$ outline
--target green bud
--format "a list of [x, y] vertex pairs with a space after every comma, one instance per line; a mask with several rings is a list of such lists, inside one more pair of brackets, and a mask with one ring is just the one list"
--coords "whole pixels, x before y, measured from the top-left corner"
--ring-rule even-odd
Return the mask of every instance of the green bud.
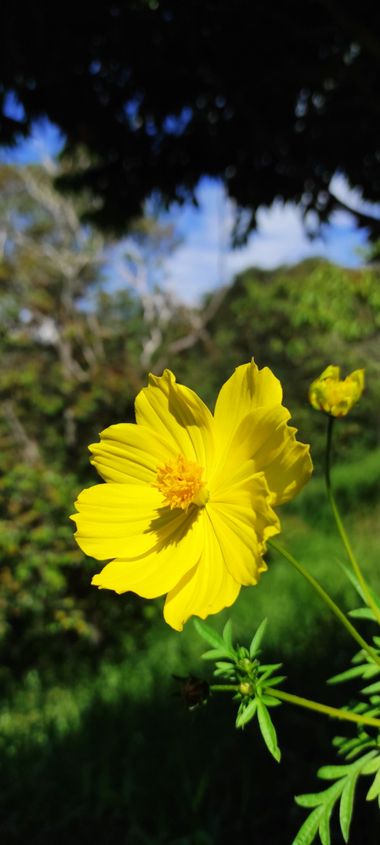
[[240, 659], [238, 663], [238, 665], [239, 669], [240, 669], [247, 674], [251, 672], [252, 668], [252, 662], [249, 658], [245, 657], [241, 659]]
[[252, 696], [254, 693], [254, 689], [253, 684], [247, 681], [245, 682], [241, 682], [239, 686], [239, 692], [244, 696]]

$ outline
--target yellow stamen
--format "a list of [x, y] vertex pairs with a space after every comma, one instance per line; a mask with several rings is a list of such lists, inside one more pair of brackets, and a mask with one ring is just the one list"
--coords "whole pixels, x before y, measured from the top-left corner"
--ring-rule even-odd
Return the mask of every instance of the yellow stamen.
[[207, 502], [209, 498], [209, 493], [203, 480], [202, 481], [203, 469], [196, 463], [187, 459], [181, 453], [174, 461], [172, 461], [157, 468], [157, 480], [155, 485], [162, 493], [166, 501], [165, 502], [171, 509], [180, 508], [187, 510], [192, 503], [199, 507], [203, 507]]

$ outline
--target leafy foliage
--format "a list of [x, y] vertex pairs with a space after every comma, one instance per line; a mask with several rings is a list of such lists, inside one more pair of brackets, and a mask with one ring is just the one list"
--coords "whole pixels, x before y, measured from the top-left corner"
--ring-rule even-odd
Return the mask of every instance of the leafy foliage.
[[367, 801], [378, 797], [380, 807], [380, 753], [374, 750], [346, 765], [332, 766], [324, 766], [318, 770], [317, 775], [322, 779], [335, 781], [331, 786], [320, 792], [297, 796], [296, 800], [299, 805], [306, 808], [312, 808], [312, 811], [302, 826], [294, 840], [292, 845], [310, 845], [318, 832], [322, 845], [330, 845], [330, 819], [335, 806], [339, 799], [339, 818], [341, 831], [345, 842], [348, 842], [357, 781], [360, 775], [376, 775], [367, 795]]
[[[262, 664], [259, 657], [267, 620], [263, 621], [254, 634], [249, 649], [233, 644], [231, 620], [227, 621], [221, 636], [204, 622], [196, 619], [194, 625], [199, 634], [213, 648], [202, 655], [203, 659], [215, 661], [214, 676], [224, 683], [209, 686], [211, 691], [231, 691], [239, 704], [235, 727], [242, 728], [256, 717], [265, 744], [274, 758], [279, 762], [281, 757], [276, 731], [269, 712], [269, 708], [280, 704], [282, 695], [277, 687], [285, 678], [275, 674], [282, 664]], [[345, 758], [345, 764], [324, 766], [317, 771], [319, 779], [332, 781], [331, 785], [320, 792], [298, 795], [295, 800], [301, 806], [311, 811], [293, 841], [293, 845], [310, 845], [318, 834], [322, 845], [331, 845], [330, 825], [333, 812], [339, 801], [339, 822], [344, 841], [348, 843], [357, 783], [360, 776], [374, 776], [366, 797], [368, 801], [377, 800], [380, 808], [380, 737], [378, 729], [359, 723], [356, 737], [336, 737], [334, 743], [340, 756]], [[353, 659], [354, 667], [331, 678], [330, 683], [336, 684], [361, 678], [372, 683], [365, 685], [361, 691], [367, 700], [354, 703], [344, 709], [363, 716], [379, 719], [380, 712], [380, 667], [365, 650], [361, 650]], [[380, 638], [375, 636], [373, 642], [373, 651], [380, 656]], [[294, 704], [298, 697], [292, 696]]]
[[232, 627], [231, 620], [227, 621], [221, 636], [203, 621], [196, 619], [194, 625], [203, 639], [214, 647], [203, 654], [203, 659], [215, 661], [214, 677], [227, 682], [226, 689], [236, 690], [235, 698], [240, 702], [235, 724], [237, 728], [243, 728], [257, 716], [258, 724], [266, 746], [278, 763], [282, 757], [278, 744], [276, 731], [268, 709], [282, 703], [270, 693], [272, 688], [283, 681], [286, 676], [274, 674], [280, 669], [282, 664], [262, 664], [259, 659], [261, 641], [264, 636], [267, 620], [263, 620], [253, 637], [249, 649], [238, 645], [234, 647], [232, 641]]
[[[355, 737], [335, 737], [334, 744], [340, 756], [344, 757], [347, 762], [342, 765], [323, 766], [317, 773], [318, 778], [335, 781], [331, 786], [320, 792], [296, 796], [296, 802], [301, 806], [312, 810], [294, 840], [293, 845], [310, 845], [318, 832], [322, 845], [330, 845], [330, 822], [334, 808], [339, 800], [339, 817], [340, 827], [344, 841], [348, 842], [358, 777], [375, 775], [366, 796], [368, 801], [377, 799], [380, 808], [380, 737], [377, 731], [373, 736], [367, 728], [360, 727]], [[361, 678], [366, 681], [371, 680], [370, 684], [363, 687], [361, 691], [367, 698], [366, 702], [360, 701], [349, 707], [353, 712], [375, 717], [380, 716], [380, 679], [372, 682], [373, 678], [380, 677], [379, 665], [373, 663], [366, 652], [361, 651], [353, 657], [354, 666], [330, 679], [329, 683], [334, 684], [356, 680]], [[380, 655], [380, 638], [376, 636], [373, 641], [373, 647]]]

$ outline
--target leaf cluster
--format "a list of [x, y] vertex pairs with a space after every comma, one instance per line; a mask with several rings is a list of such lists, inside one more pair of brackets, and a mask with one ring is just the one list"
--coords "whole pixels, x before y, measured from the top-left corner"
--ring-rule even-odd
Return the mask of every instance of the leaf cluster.
[[[377, 800], [380, 808], [380, 733], [361, 726], [354, 737], [335, 737], [333, 743], [339, 753], [347, 762], [341, 765], [324, 766], [318, 770], [317, 775], [320, 779], [334, 781], [329, 787], [319, 792], [296, 796], [296, 801], [300, 806], [312, 810], [294, 840], [293, 845], [310, 845], [318, 833], [323, 845], [331, 845], [330, 827], [332, 814], [339, 801], [339, 823], [344, 842], [348, 842], [358, 777], [375, 775], [366, 795], [366, 801]], [[378, 665], [371, 661], [367, 653], [362, 650], [352, 658], [353, 667], [331, 678], [328, 683], [337, 684], [362, 679], [367, 682], [361, 691], [367, 700], [354, 702], [349, 708], [352, 712], [378, 718], [380, 714], [380, 670]], [[362, 607], [355, 615], [373, 617], [372, 611]], [[380, 655], [380, 638], [376, 636], [373, 639], [373, 649]]]
[[237, 728], [243, 728], [256, 717], [265, 744], [276, 761], [280, 762], [281, 754], [278, 744], [276, 731], [268, 709], [278, 706], [282, 703], [273, 694], [273, 689], [285, 679], [284, 675], [276, 674], [281, 667], [282, 663], [266, 664], [260, 662], [261, 644], [267, 624], [266, 618], [258, 627], [251, 641], [249, 648], [233, 644], [231, 620], [227, 620], [221, 636], [203, 621], [196, 619], [194, 624], [199, 634], [212, 648], [201, 655], [203, 659], [215, 661], [214, 677], [227, 684], [216, 684], [210, 687], [211, 690], [224, 689], [234, 692], [234, 698], [239, 704], [235, 723]]
[[343, 765], [324, 766], [318, 770], [317, 774], [320, 779], [333, 781], [331, 786], [319, 792], [296, 796], [296, 801], [300, 806], [311, 809], [311, 813], [303, 824], [294, 840], [292, 845], [310, 845], [318, 832], [322, 845], [331, 845], [330, 826], [332, 812], [339, 800], [339, 817], [340, 827], [344, 841], [348, 842], [354, 803], [356, 786], [359, 776], [375, 776], [366, 796], [367, 800], [378, 799], [380, 807], [380, 751], [372, 750], [350, 763]]
[[[282, 664], [263, 664], [260, 658], [261, 646], [267, 622], [263, 621], [256, 631], [248, 648], [233, 643], [232, 626], [230, 619], [220, 634], [197, 618], [193, 623], [201, 637], [212, 647], [202, 655], [203, 659], [215, 662], [214, 676], [218, 683], [210, 684], [210, 691], [231, 691], [238, 704], [236, 727], [241, 729], [256, 717], [265, 744], [275, 759], [279, 761], [281, 756], [276, 733], [269, 709], [281, 703], [276, 688], [284, 679], [284, 675], [276, 675]], [[365, 776], [373, 778], [366, 795], [368, 801], [377, 800], [380, 808], [380, 736], [377, 730], [360, 724], [354, 737], [336, 737], [333, 744], [345, 762], [339, 765], [322, 766], [316, 774], [320, 779], [331, 781], [331, 785], [321, 791], [296, 796], [296, 803], [311, 811], [295, 837], [293, 845], [310, 845], [318, 834], [323, 845], [331, 845], [330, 825], [334, 809], [339, 805], [339, 822], [344, 842], [348, 842], [358, 779]], [[352, 666], [347, 670], [331, 678], [329, 684], [335, 684], [361, 680], [365, 683], [360, 691], [365, 699], [352, 701], [345, 709], [358, 714], [380, 718], [380, 669], [365, 650], [361, 650], [352, 659]], [[352, 614], [374, 619], [372, 610], [361, 608]], [[380, 655], [380, 637], [374, 636], [373, 641], [373, 650]]]

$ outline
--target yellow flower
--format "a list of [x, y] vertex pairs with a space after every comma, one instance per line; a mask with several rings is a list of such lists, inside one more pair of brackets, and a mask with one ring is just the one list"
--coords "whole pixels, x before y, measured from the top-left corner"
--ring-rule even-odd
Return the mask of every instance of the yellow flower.
[[309, 394], [310, 403], [315, 408], [335, 417], [345, 416], [360, 398], [364, 389], [365, 378], [364, 373], [364, 369], [359, 369], [353, 372], [344, 379], [340, 379], [340, 367], [330, 365], [323, 372], [320, 377], [313, 381], [310, 387]]
[[94, 585], [121, 593], [132, 591], [148, 599], [167, 594], [163, 617], [174, 628], [181, 631], [185, 621], [193, 614], [203, 618], [233, 604], [242, 586], [255, 584], [267, 567], [263, 559], [267, 539], [280, 531], [280, 523], [272, 507], [292, 499], [313, 471], [308, 446], [295, 441], [296, 429], [287, 426], [290, 414], [282, 404], [282, 385], [268, 368], [259, 370], [253, 362], [239, 367], [221, 389], [213, 415], [196, 394], [188, 388], [176, 383], [175, 376], [167, 369], [160, 378], [150, 374], [148, 387], [139, 392], [135, 405], [137, 424], [116, 424], [102, 431], [100, 443], [90, 446], [95, 467], [106, 482], [82, 491], [76, 503], [77, 542], [84, 552], [100, 560], [114, 558], [92, 581]]

